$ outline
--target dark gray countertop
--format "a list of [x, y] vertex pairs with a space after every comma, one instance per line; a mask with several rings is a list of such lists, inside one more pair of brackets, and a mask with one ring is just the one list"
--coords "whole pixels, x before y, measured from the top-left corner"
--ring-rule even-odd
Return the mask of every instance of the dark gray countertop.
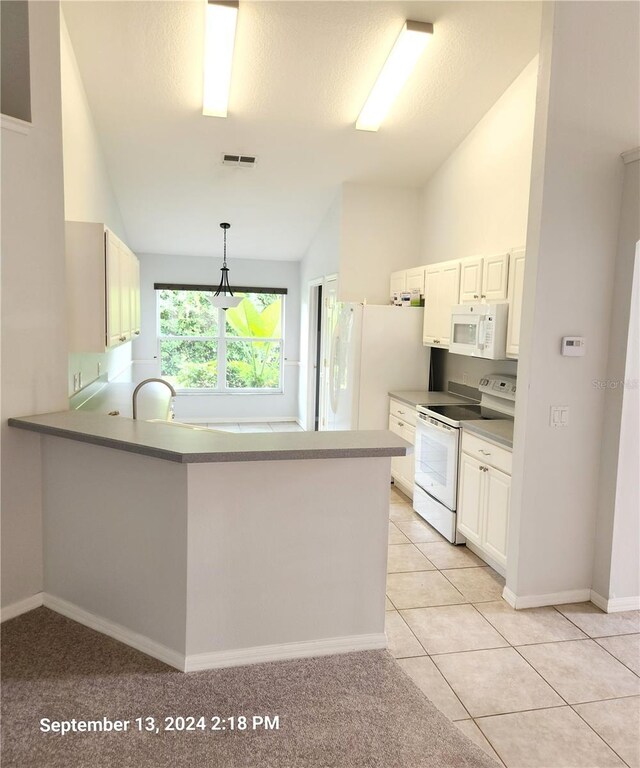
[[388, 392], [389, 397], [415, 407], [419, 405], [444, 405], [469, 403], [469, 399], [447, 392], [425, 391], [415, 390], [410, 390], [406, 391], [392, 391]]
[[54, 413], [9, 419], [9, 426], [181, 463], [190, 463], [382, 457], [403, 456], [412, 451], [410, 444], [388, 431], [356, 431], [235, 434], [162, 422], [151, 422], [82, 411], [65, 411]]
[[514, 421], [511, 419], [485, 419], [481, 420], [468, 420], [460, 422], [463, 430], [493, 441], [511, 450], [513, 447], [513, 439]]

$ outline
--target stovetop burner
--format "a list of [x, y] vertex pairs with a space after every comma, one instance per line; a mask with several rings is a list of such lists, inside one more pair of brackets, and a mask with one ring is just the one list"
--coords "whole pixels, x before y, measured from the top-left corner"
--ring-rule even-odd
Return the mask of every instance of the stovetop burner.
[[504, 419], [508, 419], [512, 417], [498, 411], [490, 409], [485, 406], [470, 403], [462, 405], [445, 405], [424, 407], [419, 409], [422, 412], [437, 418], [440, 417], [448, 423], [457, 423], [461, 421], [485, 419], [489, 420]]

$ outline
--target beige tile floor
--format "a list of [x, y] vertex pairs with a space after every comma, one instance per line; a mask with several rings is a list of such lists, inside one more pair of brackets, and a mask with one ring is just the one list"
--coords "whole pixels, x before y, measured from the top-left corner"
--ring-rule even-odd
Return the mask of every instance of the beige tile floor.
[[474, 742], [507, 768], [640, 768], [640, 610], [608, 615], [589, 603], [515, 611], [501, 598], [504, 580], [464, 547], [453, 547], [413, 512], [408, 499], [392, 489], [386, 607], [388, 648], [417, 687]]
[[294, 421], [284, 421], [280, 422], [266, 422], [244, 423], [210, 422], [204, 426], [214, 430], [236, 433], [284, 432], [295, 432], [304, 431], [301, 426]]

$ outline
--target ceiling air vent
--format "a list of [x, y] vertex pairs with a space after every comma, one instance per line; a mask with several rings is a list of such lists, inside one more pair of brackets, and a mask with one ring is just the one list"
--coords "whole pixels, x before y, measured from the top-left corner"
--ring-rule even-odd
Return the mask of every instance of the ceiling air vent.
[[255, 156], [246, 155], [230, 154], [222, 154], [222, 164], [232, 166], [247, 168], [255, 167], [257, 160]]

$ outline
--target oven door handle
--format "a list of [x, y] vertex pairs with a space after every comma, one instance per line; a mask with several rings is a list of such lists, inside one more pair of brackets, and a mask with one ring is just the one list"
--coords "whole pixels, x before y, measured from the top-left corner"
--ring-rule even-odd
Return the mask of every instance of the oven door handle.
[[455, 428], [451, 427], [436, 420], [431, 417], [423, 415], [419, 415], [420, 420], [419, 424], [426, 428], [433, 428], [442, 431], [449, 432], [453, 432]]

